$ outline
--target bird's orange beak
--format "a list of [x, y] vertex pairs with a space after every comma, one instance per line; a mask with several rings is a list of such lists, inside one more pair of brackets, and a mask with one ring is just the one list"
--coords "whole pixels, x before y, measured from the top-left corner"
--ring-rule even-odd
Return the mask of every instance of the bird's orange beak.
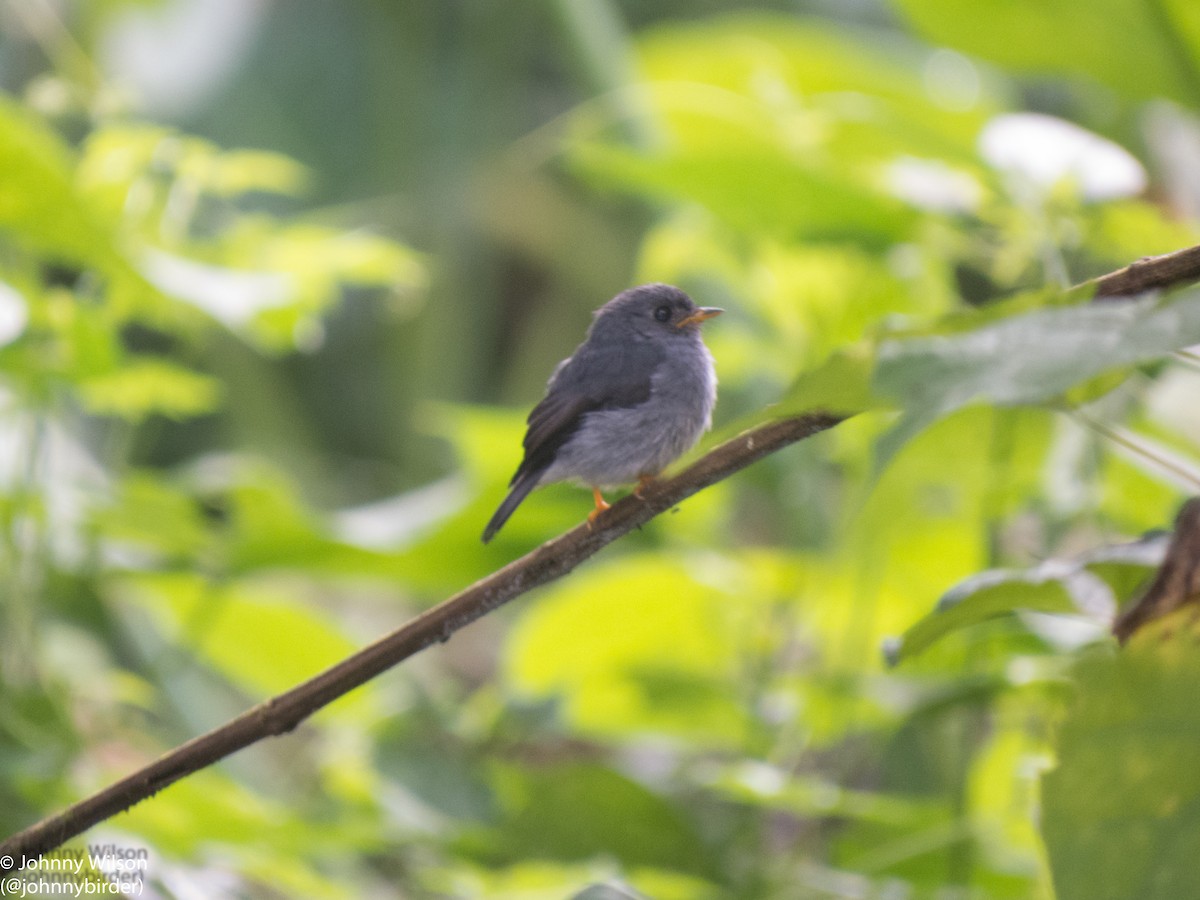
[[678, 329], [691, 324], [699, 324], [706, 320], [719, 315], [725, 311], [721, 308], [709, 307], [702, 307], [675, 324]]

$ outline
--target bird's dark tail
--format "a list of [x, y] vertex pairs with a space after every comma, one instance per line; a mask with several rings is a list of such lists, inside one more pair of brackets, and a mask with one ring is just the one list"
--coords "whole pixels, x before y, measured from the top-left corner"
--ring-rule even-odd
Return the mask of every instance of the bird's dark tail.
[[535, 471], [526, 472], [515, 479], [508, 494], [488, 523], [482, 535], [482, 541], [486, 544], [502, 527], [518, 506], [537, 485], [545, 469], [539, 469]]

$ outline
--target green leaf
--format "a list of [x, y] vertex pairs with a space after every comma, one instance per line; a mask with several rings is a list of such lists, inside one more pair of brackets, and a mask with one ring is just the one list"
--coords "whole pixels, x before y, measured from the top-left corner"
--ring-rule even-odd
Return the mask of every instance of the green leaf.
[[987, 86], [976, 83], [970, 103], [937, 102], [908, 59], [882, 42], [867, 47], [818, 22], [773, 15], [731, 15], [689, 26], [658, 29], [641, 42], [638, 56], [645, 79], [635, 100], [658, 138], [636, 151], [612, 137], [612, 122], [587, 107], [575, 116], [568, 160], [585, 176], [603, 184], [670, 201], [697, 203], [744, 234], [837, 239], [879, 246], [910, 236], [923, 213], [902, 198], [894, 176], [897, 159], [919, 160], [962, 183], [973, 196], [983, 194], [973, 142], [988, 113]]
[[[318, 900], [337, 900], [346, 896], [345, 890], [320, 862], [325, 853], [335, 860], [381, 846], [377, 829], [368, 830], [342, 820], [336, 829], [313, 827], [313, 822], [297, 812], [297, 797], [270, 799], [209, 767], [177, 781], [150, 802], [141, 803], [116, 817], [112, 823], [124, 833], [143, 836], [151, 845], [151, 873], [158, 852], [186, 858], [199, 854], [218, 853], [224, 858], [223, 866], [236, 865], [249, 877], [291, 896]], [[260, 840], [267, 832], [273, 836], [271, 841]]]
[[11, 237], [51, 256], [111, 272], [123, 266], [114, 248], [112, 234], [100, 221], [91, 207], [81, 199], [73, 183], [74, 163], [65, 145], [55, 133], [23, 107], [0, 94], [0, 173], [0, 227]]
[[424, 284], [424, 269], [419, 256], [411, 249], [383, 237], [365, 232], [348, 232], [307, 224], [286, 227], [275, 226], [270, 237], [257, 245], [249, 244], [242, 251], [240, 259], [262, 269], [287, 273], [303, 284], [316, 279], [320, 289], [314, 293], [328, 292], [333, 281], [348, 283], [410, 289]]
[[487, 823], [496, 821], [496, 809], [490, 786], [485, 779], [487, 750], [480, 751], [460, 736], [461, 722], [443, 722], [423, 706], [407, 709], [404, 716], [391, 717], [375, 736], [376, 762], [380, 773], [390, 781], [398, 784], [424, 807], [422, 813], [432, 812], [445, 818]]
[[520, 695], [562, 698], [565, 716], [582, 730], [616, 735], [634, 729], [698, 736], [717, 743], [735, 742], [746, 728], [746, 713], [728, 688], [737, 657], [735, 609], [729, 607], [730, 598], [699, 581], [678, 563], [650, 556], [624, 559], [619, 565], [593, 572], [590, 578], [558, 587], [525, 614], [507, 642], [505, 670], [508, 682]]
[[1190, 0], [1160, 0], [1148, 6], [1122, 0], [1006, 0], [967, 5], [950, 0], [892, 0], [894, 4], [928, 40], [989, 59], [1013, 70], [1039, 75], [1054, 73], [1087, 76], [1127, 97], [1149, 100], [1165, 96], [1195, 107], [1200, 98], [1195, 60], [1200, 57], [1200, 8]]
[[496, 768], [496, 790], [506, 813], [488, 845], [479, 846], [489, 857], [498, 852], [508, 860], [544, 859], [581, 860], [598, 857], [613, 857], [625, 867], [660, 867], [708, 877], [717, 869], [710, 849], [705, 847], [688, 819], [667, 801], [632, 780], [604, 766], [592, 763], [576, 762], [523, 770], [508, 766]]
[[717, 900], [728, 893], [711, 883], [671, 870], [642, 868], [624, 872], [615, 882], [604, 864], [597, 866], [594, 862], [562, 863], [533, 859], [516, 861], [503, 867], [484, 865], [469, 866], [460, 861], [452, 868], [431, 871], [422, 877], [423, 885], [431, 896], [482, 898], [493, 900], [647, 900]]
[[795, 380], [779, 403], [771, 409], [772, 413], [782, 416], [817, 411], [848, 415], [871, 409], [877, 402], [871, 388], [875, 358], [873, 345], [861, 343], [838, 351], [819, 367], [803, 373]]
[[80, 396], [87, 410], [96, 415], [119, 417], [131, 421], [139, 421], [154, 413], [175, 419], [191, 418], [213, 412], [219, 404], [222, 386], [216, 379], [196, 373], [161, 359], [138, 359], [111, 372], [86, 379], [79, 386]]
[[915, 624], [894, 644], [889, 645], [886, 650], [890, 663], [897, 664], [924, 650], [946, 635], [978, 624], [987, 620], [1022, 611], [1057, 613], [1079, 612], [1066, 584], [1055, 578], [1040, 579], [1020, 573], [992, 571], [984, 573], [961, 583], [940, 600], [935, 611]]
[[735, 147], [716, 149], [681, 149], [654, 156], [644, 156], [619, 148], [590, 144], [577, 147], [572, 157], [581, 174], [592, 180], [666, 200], [695, 202], [704, 206], [733, 227], [751, 234], [776, 234], [790, 237], [898, 240], [907, 233], [917, 215], [900, 201], [873, 191], [847, 177], [776, 154]]
[[1200, 663], [1193, 634], [1159, 632], [1151, 642], [1135, 643], [1116, 655], [1106, 648], [1089, 655], [1074, 671], [1077, 696], [1059, 731], [1058, 766], [1043, 779], [1042, 804], [1043, 830], [1059, 900], [1170, 900], [1200, 896], [1200, 868], [1196, 864], [1195, 848], [1200, 845], [1200, 768], [1195, 763], [1200, 742]]
[[219, 496], [228, 511], [227, 548], [229, 570], [244, 574], [288, 568], [309, 573], [353, 574], [359, 576], [392, 574], [393, 560], [385, 554], [336, 539], [333, 526], [304, 504], [295, 487], [277, 469], [262, 463], [247, 463], [233, 471]]
[[102, 537], [108, 541], [132, 544], [142, 549], [150, 548], [169, 558], [193, 559], [210, 542], [200, 505], [195, 497], [175, 487], [164, 479], [145, 472], [134, 472], [122, 480], [115, 503], [95, 514], [95, 522]]
[[1135, 591], [1162, 562], [1168, 542], [1167, 535], [1156, 535], [1138, 541], [1101, 547], [1073, 559], [1050, 559], [1028, 570], [989, 570], [962, 581], [942, 597], [934, 611], [909, 629], [901, 638], [887, 646], [888, 659], [894, 664], [921, 652], [946, 635], [990, 619], [1023, 611], [1078, 614], [1090, 618], [1106, 630], [1110, 623], [1114, 609], [1130, 599]]
[[[736, 142], [740, 135], [728, 126], [756, 123], [760, 134], [772, 135], [786, 156], [828, 143], [837, 156], [829, 162], [892, 159], [902, 154], [970, 157], [979, 128], [992, 112], [987, 94], [993, 83], [984, 82], [971, 104], [939, 102], [904, 46], [854, 37], [816, 17], [806, 18], [753, 11], [736, 13], [648, 31], [638, 46], [639, 62], [648, 82], [663, 96], [659, 107], [673, 138]], [[710, 127], [723, 120], [725, 129]]]
[[881, 466], [913, 435], [937, 418], [972, 403], [981, 402], [1004, 406], [1043, 403], [1058, 399], [1069, 389], [1112, 370], [1156, 360], [1173, 351], [1200, 342], [1200, 291], [1192, 289], [1167, 298], [1150, 297], [1120, 302], [1099, 302], [1042, 309], [991, 322], [971, 331], [942, 334], [901, 338], [882, 342], [872, 383], [874, 393], [901, 405], [906, 412], [893, 431], [880, 440], [878, 450]]
[[[148, 573], [128, 577], [121, 584], [121, 596], [144, 609], [174, 644], [188, 649], [254, 697], [282, 692], [345, 658], [357, 649], [331, 617], [304, 603], [304, 597], [286, 586], [264, 578], [246, 579], [220, 586], [210, 585], [196, 575], [171, 573]], [[361, 714], [371, 693], [360, 691], [318, 715]]]
[[746, 762], [716, 769], [706, 783], [710, 789], [737, 802], [785, 812], [806, 818], [835, 818], [866, 821], [905, 828], [911, 828], [943, 822], [948, 818], [948, 811], [942, 802], [847, 788], [834, 782], [814, 777], [805, 777], [762, 763]]
[[402, 244], [368, 232], [346, 232], [311, 224], [284, 224], [266, 217], [245, 216], [223, 234], [217, 249], [222, 266], [200, 265], [194, 261], [158, 253], [154, 258], [166, 286], [230, 324], [268, 349], [304, 346], [307, 336], [321, 333], [319, 319], [349, 286], [373, 288], [387, 294], [401, 313], [415, 310], [417, 293], [425, 284], [425, 264], [419, 254]]
[[215, 155], [209, 166], [207, 181], [209, 189], [221, 196], [233, 197], [252, 192], [270, 192], [288, 195], [299, 195], [308, 187], [309, 173], [303, 165], [282, 154], [259, 150], [232, 150]]

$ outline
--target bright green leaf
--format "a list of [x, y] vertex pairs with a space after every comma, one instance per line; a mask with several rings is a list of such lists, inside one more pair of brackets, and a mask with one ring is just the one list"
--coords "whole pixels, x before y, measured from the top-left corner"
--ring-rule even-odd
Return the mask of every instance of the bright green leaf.
[[222, 153], [214, 159], [208, 185], [213, 192], [222, 196], [233, 197], [256, 191], [295, 195], [302, 193], [307, 186], [309, 175], [305, 167], [291, 158], [281, 154], [258, 150], [232, 150]]
[[880, 442], [879, 453], [884, 462], [910, 437], [938, 417], [972, 403], [984, 402], [1002, 406], [1050, 402], [1074, 387], [1111, 370], [1156, 360], [1175, 350], [1200, 342], [1200, 291], [1187, 290], [1174, 297], [1091, 303], [1037, 310], [986, 324], [972, 331], [888, 340], [880, 344], [872, 388], [882, 397], [900, 402], [907, 412], [894, 431]]
[[994, 618], [1022, 611], [1057, 613], [1079, 612], [1066, 584], [1056, 579], [1048, 578], [1039, 580], [1008, 572], [987, 572], [960, 584], [940, 600], [936, 610], [910, 628], [896, 644], [888, 647], [890, 662], [898, 663], [922, 651], [944, 636]]
[[876, 403], [871, 390], [871, 379], [875, 361], [873, 347], [867, 344], [857, 344], [839, 351], [818, 368], [801, 374], [789, 388], [780, 402], [771, 411], [781, 416], [810, 411], [819, 411], [840, 414], [854, 414], [870, 408]]
[[509, 859], [585, 860], [596, 857], [614, 857], [625, 867], [663, 867], [706, 877], [717, 869], [711, 851], [703, 843], [683, 812], [641, 785], [607, 767], [593, 763], [576, 762], [521, 770], [510, 766], [496, 771], [497, 793], [504, 807], [504, 818], [485, 853], [500, 851]]
[[561, 696], [567, 718], [583, 729], [607, 734], [637, 729], [706, 736], [708, 740], [723, 742], [738, 739], [745, 725], [745, 713], [727, 687], [737, 653], [732, 617], [737, 614], [723, 594], [698, 582], [682, 565], [654, 557], [626, 558], [620, 564], [592, 573], [590, 578], [559, 586], [524, 615], [506, 646], [506, 676], [518, 692], [538, 697]]
[[715, 151], [679, 151], [659, 156], [641, 156], [623, 149], [581, 144], [573, 153], [573, 159], [581, 173], [592, 180], [666, 200], [699, 202], [736, 229], [749, 233], [814, 238], [901, 239], [912, 225], [916, 215], [902, 203], [831, 172], [782, 156], [732, 148]]
[[765, 764], [746, 762], [740, 765], [724, 767], [713, 774], [706, 784], [710, 789], [738, 802], [783, 811], [806, 818], [858, 819], [904, 828], [929, 825], [946, 819], [949, 813], [942, 803], [901, 796], [893, 796], [870, 791], [850, 789], [836, 783], [816, 778], [799, 776]]
[[930, 40], [990, 60], [1011, 69], [1036, 75], [1059, 73], [1087, 76], [1123, 95], [1138, 99], [1152, 99], [1165, 96], [1194, 106], [1200, 98], [1195, 62], [1200, 55], [1200, 8], [1190, 0], [1160, 0], [1153, 7], [1121, 0], [1009, 0], [967, 5], [950, 0], [893, 0], [893, 4]]
[[1051, 559], [1029, 570], [989, 570], [962, 581], [942, 597], [934, 611], [909, 629], [888, 651], [893, 662], [898, 662], [919, 653], [946, 635], [990, 619], [1023, 611], [1078, 614], [1092, 619], [1099, 627], [1107, 629], [1115, 608], [1126, 603], [1161, 563], [1167, 543], [1165, 536], [1159, 535], [1133, 542], [1100, 547], [1073, 559]]
[[1200, 736], [1200, 667], [1193, 634], [1161, 632], [1150, 642], [1132, 645], [1116, 655], [1107, 647], [1090, 655], [1074, 670], [1077, 696], [1059, 730], [1058, 765], [1043, 780], [1042, 823], [1059, 900], [1173, 900], [1200, 895], [1200, 867], [1196, 866], [1195, 849], [1200, 843], [1200, 768], [1195, 765]]
[[142, 358], [134, 361], [112, 372], [85, 379], [79, 386], [81, 398], [88, 411], [96, 415], [120, 417], [132, 421], [139, 421], [154, 413], [174, 419], [191, 418], [213, 412], [219, 403], [222, 388], [216, 379], [187, 370], [165, 360]]
[[115, 251], [111, 232], [80, 197], [73, 183], [73, 161], [63, 142], [44, 124], [23, 107], [0, 95], [0, 170], [4, 175], [0, 182], [0, 227], [12, 237], [54, 257], [112, 272], [122, 265]]
[[[186, 647], [254, 697], [281, 693], [350, 655], [357, 649], [334, 620], [308, 603], [297, 591], [264, 579], [248, 579], [220, 586], [210, 585], [201, 578], [188, 575], [146, 573], [127, 578], [120, 595], [144, 609], [173, 643]], [[318, 715], [360, 714], [370, 693], [360, 691]]]
[[209, 541], [201, 509], [196, 498], [147, 472], [129, 474], [121, 483], [114, 504], [97, 513], [95, 520], [99, 532], [105, 540], [155, 550], [169, 557], [185, 557], [188, 553], [200, 553]]

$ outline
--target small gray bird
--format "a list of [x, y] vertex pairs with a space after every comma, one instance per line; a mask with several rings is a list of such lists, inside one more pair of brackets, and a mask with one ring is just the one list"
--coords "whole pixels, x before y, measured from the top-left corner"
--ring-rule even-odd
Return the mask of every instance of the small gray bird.
[[696, 306], [684, 291], [666, 284], [647, 284], [624, 291], [597, 310], [586, 337], [573, 354], [558, 365], [548, 381], [546, 395], [529, 414], [523, 460], [510, 483], [510, 491], [485, 528], [482, 538], [486, 544], [536, 486], [571, 479], [592, 487], [595, 505], [588, 522], [608, 507], [599, 488], [638, 481], [639, 491], [672, 461], [691, 448], [710, 425], [717, 385], [712, 356], [702, 342], [699, 325], [724, 310]]

